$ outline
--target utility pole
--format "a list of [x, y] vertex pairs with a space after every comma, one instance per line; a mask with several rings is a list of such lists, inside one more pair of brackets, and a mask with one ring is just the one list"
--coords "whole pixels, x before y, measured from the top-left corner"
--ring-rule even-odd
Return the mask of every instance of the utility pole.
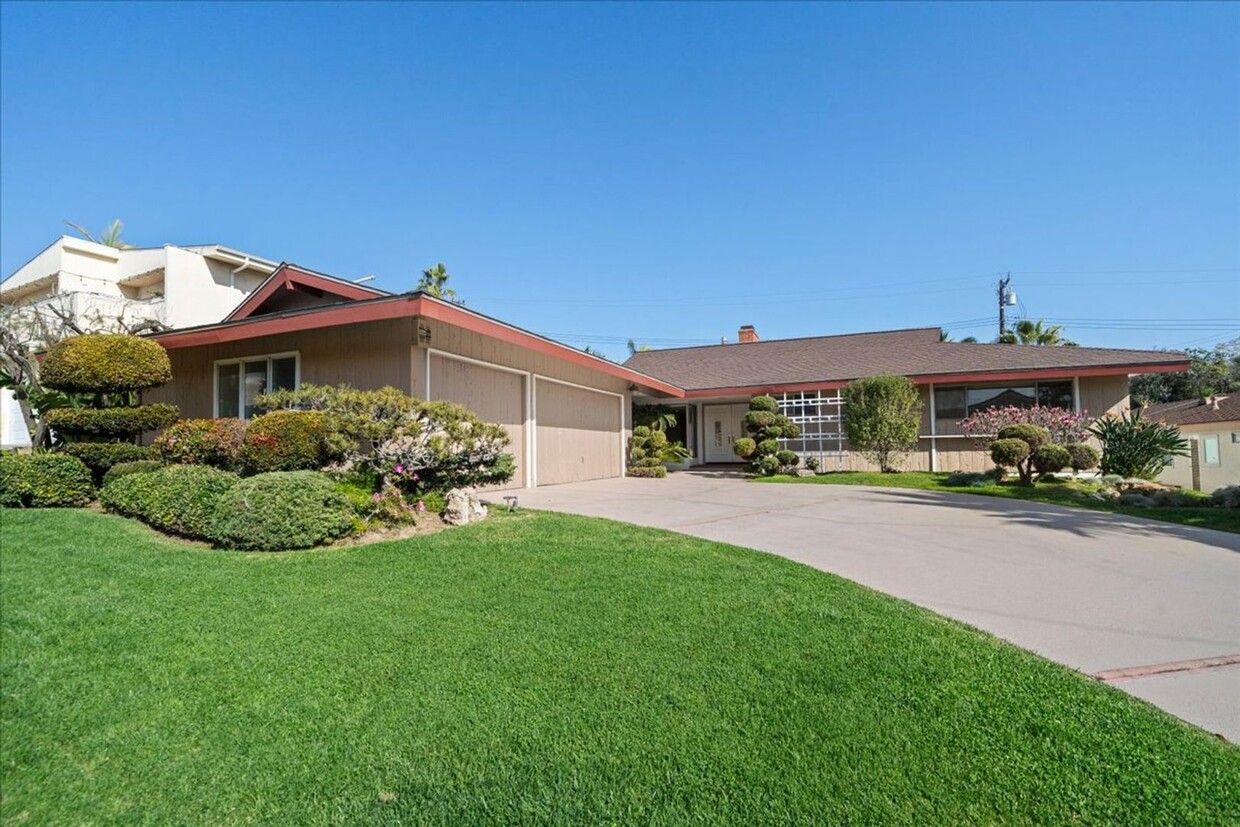
[[1008, 298], [1008, 286], [1011, 280], [1010, 271], [1005, 276], [998, 281], [998, 319], [999, 337], [1002, 338], [1006, 331], [1006, 309]]

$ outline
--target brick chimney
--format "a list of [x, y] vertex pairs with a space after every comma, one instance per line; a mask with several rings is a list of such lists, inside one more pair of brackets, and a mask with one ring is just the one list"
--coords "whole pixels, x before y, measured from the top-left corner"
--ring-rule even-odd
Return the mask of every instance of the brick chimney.
[[750, 343], [759, 341], [759, 337], [755, 329], [752, 325], [741, 325], [738, 331], [738, 343]]

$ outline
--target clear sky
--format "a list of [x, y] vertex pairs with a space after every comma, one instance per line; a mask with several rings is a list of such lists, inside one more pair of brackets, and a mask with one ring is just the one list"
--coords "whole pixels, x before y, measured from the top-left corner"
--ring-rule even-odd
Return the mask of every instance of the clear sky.
[[1025, 315], [1067, 321], [1066, 333], [1083, 344], [1138, 347], [1208, 345], [1240, 334], [1240, 4], [834, 4], [86, 5], [4, 3], [0, 16], [0, 271], [7, 275], [62, 233], [66, 217], [96, 230], [121, 217], [131, 244], [219, 243], [352, 279], [374, 273], [381, 288], [406, 291], [423, 268], [443, 260], [468, 307], [621, 358], [627, 337], [657, 345], [717, 341], [749, 322], [766, 338], [944, 324], [956, 335], [994, 336], [995, 277], [1010, 270]]

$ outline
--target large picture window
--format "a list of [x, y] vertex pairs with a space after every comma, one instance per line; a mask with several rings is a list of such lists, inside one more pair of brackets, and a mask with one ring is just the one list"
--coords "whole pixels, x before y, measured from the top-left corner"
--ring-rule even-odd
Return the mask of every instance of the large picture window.
[[297, 353], [286, 353], [215, 362], [215, 416], [249, 419], [258, 414], [257, 399], [261, 394], [275, 390], [296, 388], [299, 383], [299, 358]]
[[1069, 381], [1037, 382], [1021, 385], [947, 387], [935, 389], [935, 414], [937, 420], [951, 420], [964, 418], [975, 412], [994, 407], [1014, 407], [1027, 408], [1036, 405], [1074, 409], [1073, 383]]

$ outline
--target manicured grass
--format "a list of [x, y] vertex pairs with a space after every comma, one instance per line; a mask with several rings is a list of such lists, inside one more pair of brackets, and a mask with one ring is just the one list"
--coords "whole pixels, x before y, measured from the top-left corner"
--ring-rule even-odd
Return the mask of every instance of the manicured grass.
[[810, 477], [778, 476], [755, 478], [756, 482], [808, 484], [851, 485], [928, 490], [1017, 499], [1103, 511], [1231, 532], [1240, 533], [1240, 509], [1188, 507], [1183, 508], [1126, 506], [1077, 496], [1098, 490], [1098, 484], [1074, 481], [1040, 482], [1030, 487], [1011, 481], [980, 487], [957, 487], [944, 484], [950, 474], [913, 471], [888, 474], [873, 472], [834, 472]]
[[413, 540], [270, 556], [215, 551], [175, 543], [121, 518], [83, 511], [3, 511], [0, 561], [2, 612], [2, 815], [5, 824], [777, 824], [1226, 824], [1240, 820], [1240, 751], [1122, 693], [951, 621], [784, 559], [664, 532], [569, 516], [525, 512]]

